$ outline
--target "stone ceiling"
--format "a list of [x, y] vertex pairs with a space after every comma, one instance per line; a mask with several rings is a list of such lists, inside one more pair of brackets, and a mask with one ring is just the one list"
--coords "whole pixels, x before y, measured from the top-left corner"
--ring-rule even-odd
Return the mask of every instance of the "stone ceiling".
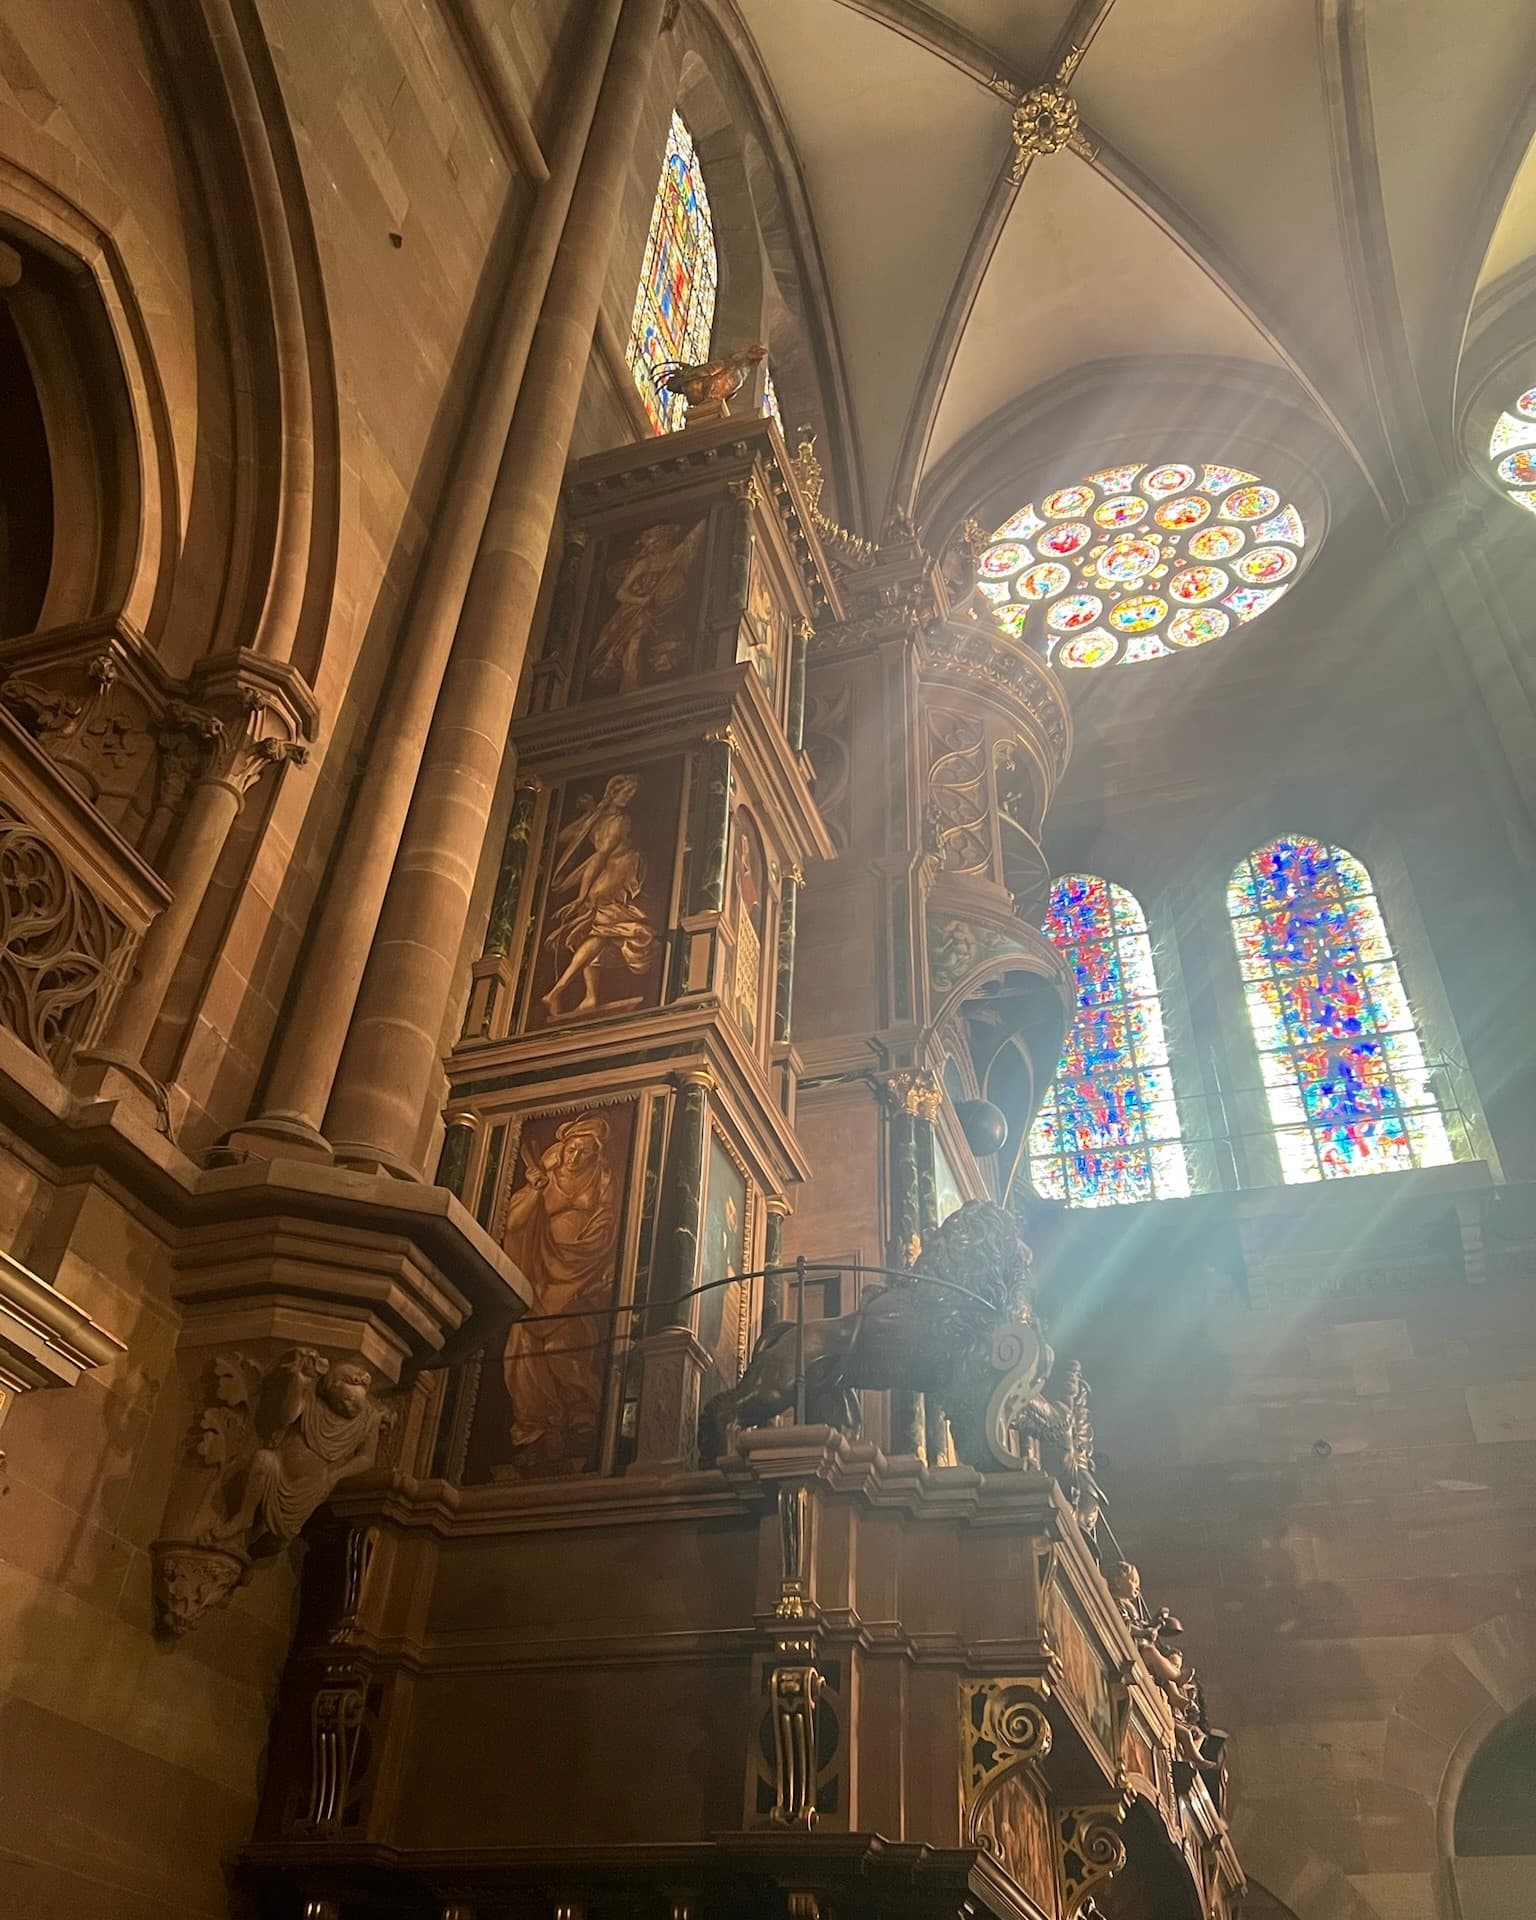
[[[1451, 470], [1459, 356], [1475, 298], [1536, 257], [1536, 163], [1523, 164], [1536, 126], [1536, 6], [1523, 0], [1125, 0], [728, 0], [736, 31], [751, 38], [815, 228], [869, 526], [916, 498], [921, 481], [1002, 409], [1066, 374], [1139, 360], [1148, 381], [1167, 355], [1249, 365], [1320, 421], [1390, 517], [1437, 492]], [[1081, 114], [1078, 144], [1034, 157], [1018, 183], [1009, 98], [1050, 80], [1074, 48], [1082, 50], [1069, 86]]]

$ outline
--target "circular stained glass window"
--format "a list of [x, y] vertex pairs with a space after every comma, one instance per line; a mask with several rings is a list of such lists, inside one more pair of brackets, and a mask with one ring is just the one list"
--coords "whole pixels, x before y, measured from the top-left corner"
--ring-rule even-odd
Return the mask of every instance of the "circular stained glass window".
[[[1058, 666], [1082, 669], [1165, 657], [1221, 638], [1254, 618], [1288, 590], [1300, 565], [1307, 535], [1300, 512], [1258, 476], [1226, 465], [1167, 464], [1151, 466], [1121, 465], [1056, 490], [1011, 516], [992, 536], [977, 564], [980, 586], [1006, 632], [1034, 637]], [[1535, 388], [1506, 416], [1516, 431], [1494, 450], [1499, 456], [1531, 448], [1532, 479], [1521, 483], [1536, 503], [1536, 395]]]
[[1501, 414], [1492, 431], [1488, 451], [1494, 474], [1506, 496], [1529, 511], [1536, 509], [1536, 437], [1536, 387], [1518, 396], [1511, 408]]

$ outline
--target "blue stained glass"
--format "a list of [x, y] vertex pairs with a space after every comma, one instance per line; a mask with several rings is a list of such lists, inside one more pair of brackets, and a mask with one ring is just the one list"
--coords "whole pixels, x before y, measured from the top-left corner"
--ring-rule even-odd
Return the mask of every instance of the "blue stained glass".
[[642, 271], [635, 299], [628, 352], [629, 365], [655, 431], [664, 432], [684, 425], [687, 404], [681, 397], [656, 390], [654, 369], [669, 362], [699, 363], [707, 359], [716, 298], [718, 264], [708, 197], [691, 136], [681, 117], [674, 112], [651, 220]]
[[771, 371], [765, 369], [762, 413], [773, 420], [783, 435], [785, 430], [781, 411]]
[[1227, 896], [1233, 934], [1283, 1177], [1291, 1184], [1448, 1162], [1455, 1158], [1443, 1116], [1431, 1090], [1422, 1045], [1368, 872], [1351, 854], [1308, 838], [1281, 837], [1242, 861], [1233, 876]]
[[1053, 1083], [1028, 1139], [1030, 1179], [1037, 1192], [1078, 1206], [1099, 1206], [1186, 1195], [1190, 1189], [1149, 937], [1141, 908], [1130, 893], [1095, 876], [1072, 875], [1054, 883], [1044, 931], [1070, 961], [1076, 988], [1077, 1011]]

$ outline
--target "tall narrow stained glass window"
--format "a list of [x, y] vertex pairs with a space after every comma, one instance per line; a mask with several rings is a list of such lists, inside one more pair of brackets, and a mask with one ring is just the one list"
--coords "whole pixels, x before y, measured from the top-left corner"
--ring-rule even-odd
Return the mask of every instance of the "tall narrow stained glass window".
[[682, 398], [657, 390], [653, 370], [669, 362], [699, 363], [707, 359], [715, 307], [718, 264], [708, 197], [692, 138], [680, 115], [673, 114], [635, 301], [628, 354], [629, 364], [652, 424], [658, 433], [683, 426], [687, 407]]
[[1455, 1156], [1368, 870], [1348, 852], [1309, 838], [1278, 837], [1240, 863], [1228, 888], [1229, 913], [1283, 1179], [1297, 1183], [1449, 1163]]
[[771, 371], [765, 369], [765, 373], [762, 409], [763, 415], [772, 419], [778, 427], [782, 435], [785, 431], [783, 419]]
[[1055, 881], [1043, 931], [1068, 957], [1076, 982], [1076, 1012], [1053, 1083], [1028, 1140], [1030, 1180], [1038, 1193], [1079, 1206], [1099, 1206], [1189, 1195], [1191, 1187], [1174, 1090], [1150, 939], [1141, 906], [1129, 892], [1096, 876], [1070, 875]]

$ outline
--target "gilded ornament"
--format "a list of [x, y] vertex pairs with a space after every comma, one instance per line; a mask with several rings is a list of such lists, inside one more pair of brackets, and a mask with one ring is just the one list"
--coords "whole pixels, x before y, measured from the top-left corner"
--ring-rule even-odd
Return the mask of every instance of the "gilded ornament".
[[1058, 1814], [1059, 1855], [1065, 1900], [1063, 1920], [1077, 1920], [1092, 1890], [1110, 1878], [1126, 1864], [1127, 1849], [1119, 1828], [1125, 1818], [1124, 1802], [1067, 1809]]
[[754, 367], [767, 356], [767, 347], [760, 343], [754, 343], [732, 354], [700, 363], [664, 361], [657, 364], [650, 375], [656, 390], [681, 397], [686, 402], [692, 419], [719, 419], [729, 415], [727, 403], [746, 383]]
[[933, 1073], [917, 1069], [900, 1069], [883, 1076], [880, 1084], [886, 1102], [894, 1112], [932, 1122], [936, 1121], [942, 1109], [944, 1097], [942, 1085]]
[[796, 1638], [779, 1642], [781, 1661], [771, 1672], [769, 1689], [774, 1741], [775, 1773], [775, 1802], [770, 1818], [777, 1824], [810, 1829], [816, 1824], [816, 1717], [824, 1680], [811, 1660], [813, 1642]]
[[1015, 104], [1010, 130], [1016, 150], [1009, 177], [1015, 185], [1021, 183], [1034, 158], [1051, 155], [1067, 147], [1084, 159], [1094, 160], [1097, 151], [1081, 130], [1079, 107], [1067, 90], [1086, 49], [1073, 46], [1052, 81], [1021, 93], [1002, 76], [993, 75], [989, 89]]

